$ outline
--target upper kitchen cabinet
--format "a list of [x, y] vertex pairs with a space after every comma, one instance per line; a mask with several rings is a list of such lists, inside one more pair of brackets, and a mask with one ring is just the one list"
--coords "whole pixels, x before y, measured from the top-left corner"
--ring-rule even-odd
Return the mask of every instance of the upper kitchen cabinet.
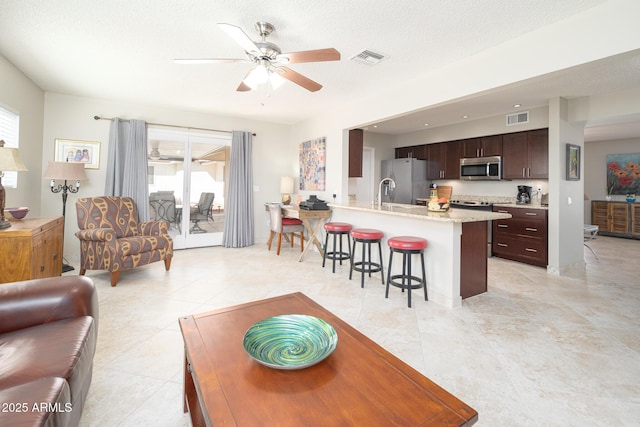
[[349, 152], [348, 175], [350, 177], [362, 177], [363, 151], [363, 142], [364, 138], [362, 129], [354, 129], [349, 131]]
[[452, 141], [426, 145], [426, 150], [428, 163], [427, 168], [427, 179], [435, 180], [438, 179], [459, 179], [459, 162], [462, 150], [462, 141]]
[[503, 169], [503, 179], [548, 179], [548, 129], [540, 129], [529, 131], [519, 132], [502, 135]]
[[467, 158], [472, 158], [494, 156], [502, 156], [503, 135], [492, 135], [483, 137], [467, 139], [461, 141], [463, 146], [462, 151], [462, 157]]
[[400, 147], [395, 149], [395, 158], [415, 158], [419, 160], [427, 160], [427, 155], [425, 145], [415, 145], [417, 146]]

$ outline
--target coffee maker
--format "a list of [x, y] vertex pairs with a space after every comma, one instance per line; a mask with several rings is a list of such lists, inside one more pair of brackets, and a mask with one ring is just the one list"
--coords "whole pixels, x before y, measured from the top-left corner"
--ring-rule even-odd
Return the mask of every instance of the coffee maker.
[[516, 199], [516, 203], [519, 204], [527, 204], [531, 203], [531, 198], [532, 186], [518, 185], [518, 193]]

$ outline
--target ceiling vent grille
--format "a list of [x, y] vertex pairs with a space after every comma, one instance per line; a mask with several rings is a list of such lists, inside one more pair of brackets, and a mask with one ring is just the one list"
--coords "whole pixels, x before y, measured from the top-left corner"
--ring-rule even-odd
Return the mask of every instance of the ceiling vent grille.
[[509, 126], [522, 124], [530, 122], [529, 121], [529, 111], [523, 111], [525, 112], [520, 112], [506, 115], [506, 125]]
[[370, 50], [364, 49], [356, 54], [350, 58], [353, 61], [369, 65], [375, 65], [379, 63], [385, 56], [382, 54], [374, 52]]

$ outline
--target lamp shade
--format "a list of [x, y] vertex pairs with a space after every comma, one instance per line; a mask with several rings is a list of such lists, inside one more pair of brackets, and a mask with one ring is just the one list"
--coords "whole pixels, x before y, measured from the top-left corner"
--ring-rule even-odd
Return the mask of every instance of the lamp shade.
[[291, 177], [286, 176], [281, 178], [280, 193], [283, 194], [289, 194], [293, 193], [294, 189], [294, 179]]
[[49, 161], [47, 169], [44, 175], [44, 178], [58, 180], [64, 180], [73, 181], [86, 180], [87, 178], [85, 171], [85, 165], [82, 163], [75, 163], [61, 162]]
[[0, 145], [0, 172], [9, 171], [29, 171], [19, 157], [17, 148], [5, 148]]

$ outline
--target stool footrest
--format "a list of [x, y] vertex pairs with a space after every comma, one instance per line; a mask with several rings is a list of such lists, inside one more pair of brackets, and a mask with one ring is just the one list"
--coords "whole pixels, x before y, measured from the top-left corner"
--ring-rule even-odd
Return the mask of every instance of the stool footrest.
[[[409, 287], [412, 289], [421, 289], [424, 283], [422, 279], [416, 276], [405, 276], [401, 275], [394, 275], [390, 276], [389, 284], [396, 287], [403, 289], [408, 289]], [[406, 283], [404, 284], [394, 279], [402, 279], [403, 277]], [[411, 280], [411, 286], [409, 286], [409, 277]]]
[[330, 252], [325, 252], [327, 258], [329, 259], [342, 261], [343, 260], [347, 260], [351, 258], [351, 255], [347, 252], [338, 252], [328, 251]]
[[369, 273], [380, 272], [382, 268], [381, 264], [367, 261], [365, 262], [358, 261], [353, 263], [353, 270], [360, 272]]

